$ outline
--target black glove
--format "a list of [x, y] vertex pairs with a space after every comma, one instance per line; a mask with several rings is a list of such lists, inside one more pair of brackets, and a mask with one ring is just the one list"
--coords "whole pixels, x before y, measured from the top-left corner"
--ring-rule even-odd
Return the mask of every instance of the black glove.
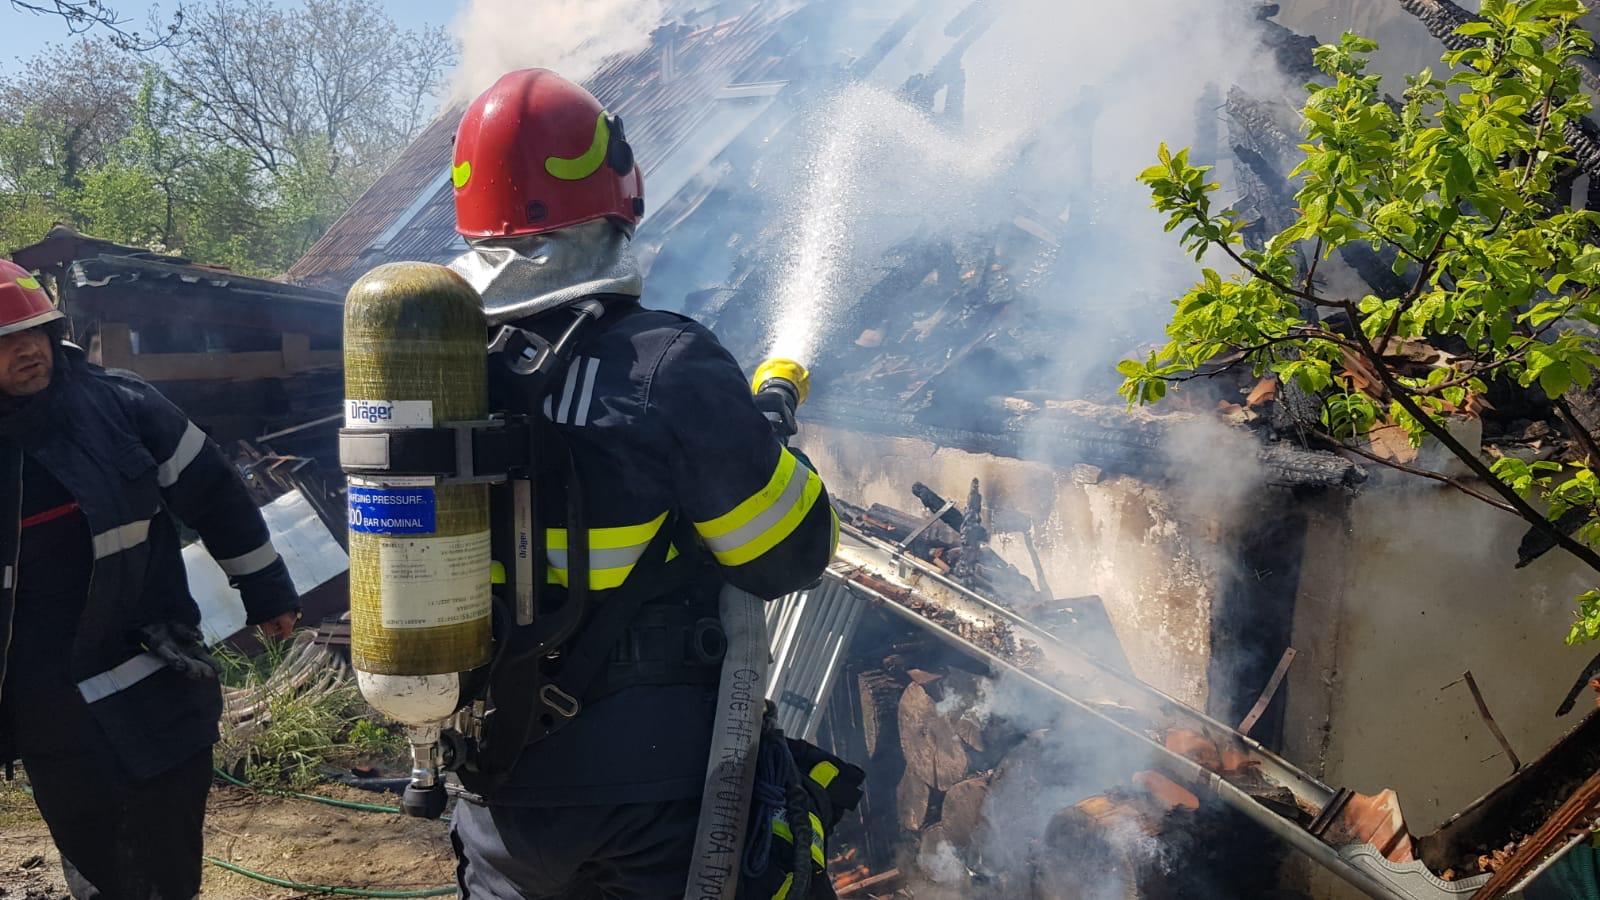
[[221, 673], [220, 666], [205, 647], [202, 633], [196, 627], [180, 623], [158, 623], [144, 626], [139, 629], [145, 649], [156, 655], [168, 666], [192, 680], [217, 679]]

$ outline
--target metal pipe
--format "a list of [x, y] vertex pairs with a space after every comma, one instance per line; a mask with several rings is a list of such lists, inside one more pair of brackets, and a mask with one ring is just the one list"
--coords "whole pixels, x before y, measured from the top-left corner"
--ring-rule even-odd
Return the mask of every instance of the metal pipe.
[[[843, 619], [843, 605], [836, 591], [829, 589], [834, 586], [825, 583], [815, 591], [820, 595], [812, 622], [813, 626], [804, 636], [804, 652], [795, 654], [798, 668], [792, 681], [788, 682], [786, 691], [804, 697], [816, 707], [815, 691], [824, 674], [821, 670], [828, 640]], [[785, 732], [791, 734], [800, 734], [812, 711], [801, 708], [796, 710], [793, 720], [785, 723]]]

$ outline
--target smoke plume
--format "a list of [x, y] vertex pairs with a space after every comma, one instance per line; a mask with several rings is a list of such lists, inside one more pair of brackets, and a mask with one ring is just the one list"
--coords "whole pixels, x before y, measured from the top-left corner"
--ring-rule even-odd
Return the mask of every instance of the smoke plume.
[[461, 63], [451, 83], [450, 103], [466, 103], [508, 71], [532, 67], [549, 68], [576, 82], [591, 76], [606, 59], [618, 54], [636, 52], [648, 44], [651, 31], [661, 22], [666, 6], [665, 0], [473, 0], [452, 24], [452, 31], [462, 46]]
[[796, 164], [779, 208], [789, 211], [778, 260], [783, 288], [771, 312], [772, 352], [803, 358], [841, 336], [833, 330], [885, 251], [901, 241], [972, 237], [1026, 218], [1031, 229], [1051, 231], [1062, 245], [1054, 276], [1028, 288], [1044, 313], [1080, 325], [1060, 352], [1054, 387], [1070, 389], [1097, 380], [1135, 346], [1159, 337], [1169, 301], [1193, 280], [1195, 269], [1153, 210], [1135, 175], [1154, 162], [1158, 143], [1181, 147], [1205, 137], [1212, 146], [1196, 151], [1205, 158], [1216, 152], [1222, 98], [1231, 84], [1275, 97], [1290, 89], [1260, 44], [1253, 5], [1239, 0], [1213, 4], [1142, 0], [1113, 4], [1064, 4], [1050, 0], [997, 0], [988, 7], [992, 23], [966, 47], [931, 103], [912, 86], [855, 85], [815, 108], [809, 131], [821, 137]]

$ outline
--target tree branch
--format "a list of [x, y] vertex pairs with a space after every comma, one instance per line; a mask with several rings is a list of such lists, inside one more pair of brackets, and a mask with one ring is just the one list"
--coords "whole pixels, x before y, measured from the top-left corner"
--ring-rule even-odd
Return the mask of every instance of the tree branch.
[[[1395, 337], [1403, 313], [1413, 305], [1419, 297], [1443, 249], [1450, 232], [1450, 228], [1445, 228], [1441, 232], [1427, 256], [1422, 260], [1421, 269], [1416, 280], [1411, 288], [1398, 304], [1386, 327], [1382, 337], [1384, 346]], [[1352, 319], [1352, 326], [1359, 330], [1359, 323]]]
[[[1566, 534], [1494, 474], [1477, 455], [1461, 444], [1448, 429], [1420, 408], [1408, 390], [1396, 380], [1395, 376], [1374, 349], [1360, 328], [1355, 328], [1354, 333], [1364, 355], [1371, 362], [1395, 401], [1428, 432], [1507, 502], [1514, 512], [1550, 538], [1557, 544], [1595, 570], [1600, 572], [1600, 554]], [[1353, 302], [1346, 301], [1348, 314], [1354, 319], [1358, 313]]]
[[99, 27], [110, 33], [113, 41], [119, 48], [136, 52], [146, 52], [169, 44], [177, 37], [182, 23], [183, 13], [181, 8], [175, 12], [166, 32], [154, 38], [147, 38], [138, 31], [130, 31], [124, 27], [130, 20], [119, 15], [115, 10], [96, 0], [51, 0], [47, 3], [24, 0], [8, 0], [15, 10], [41, 15], [58, 16], [64, 21], [70, 34], [79, 36]]
[[1320, 429], [1308, 429], [1309, 433], [1333, 449], [1347, 451], [1387, 467], [1410, 475], [1440, 482], [1501, 511], [1516, 514], [1516, 510], [1508, 504], [1483, 493], [1453, 477], [1429, 470], [1407, 465], [1393, 460], [1387, 459], [1365, 449], [1339, 441]]
[[1304, 291], [1299, 290], [1266, 273], [1243, 258], [1228, 243], [1221, 241], [1211, 242], [1220, 248], [1243, 269], [1254, 277], [1258, 278], [1287, 294], [1306, 300], [1321, 308], [1340, 309], [1349, 301], [1331, 302]]

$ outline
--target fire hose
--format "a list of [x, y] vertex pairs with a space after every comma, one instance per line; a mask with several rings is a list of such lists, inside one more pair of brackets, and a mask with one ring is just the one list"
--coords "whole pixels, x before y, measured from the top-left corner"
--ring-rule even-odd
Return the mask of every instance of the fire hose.
[[[727, 646], [719, 687], [712, 742], [685, 900], [730, 900], [736, 895], [754, 786], [764, 704], [769, 652], [763, 600], [728, 584], [719, 596], [719, 611]], [[796, 433], [795, 412], [807, 397], [810, 376], [802, 365], [786, 359], [771, 359], [757, 368], [752, 384], [757, 407], [763, 411], [783, 444]]]
[[686, 896], [690, 900], [716, 900], [735, 897], [756, 770], [757, 748], [760, 739], [768, 654], [763, 600], [729, 585], [724, 587], [719, 598], [721, 619], [727, 643], [717, 701], [713, 736]]

